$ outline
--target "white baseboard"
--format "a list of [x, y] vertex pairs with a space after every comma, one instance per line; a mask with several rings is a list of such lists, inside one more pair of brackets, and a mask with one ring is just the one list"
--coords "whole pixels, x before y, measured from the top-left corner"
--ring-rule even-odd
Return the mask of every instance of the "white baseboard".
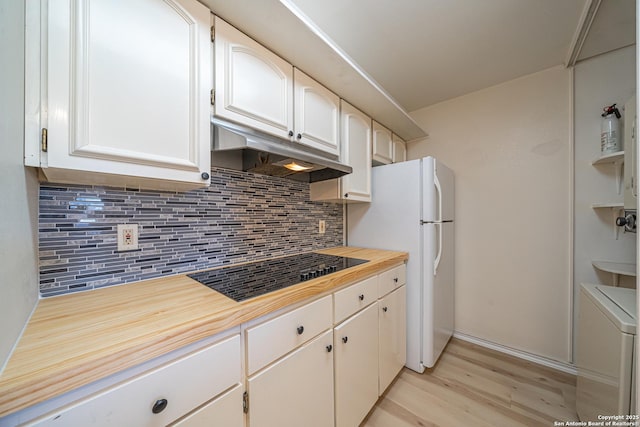
[[456, 338], [493, 350], [503, 353], [531, 362], [560, 371], [566, 373], [573, 375], [577, 375], [577, 370], [575, 365], [561, 362], [547, 358], [523, 351], [515, 349], [478, 338], [462, 333], [456, 331], [453, 335]]

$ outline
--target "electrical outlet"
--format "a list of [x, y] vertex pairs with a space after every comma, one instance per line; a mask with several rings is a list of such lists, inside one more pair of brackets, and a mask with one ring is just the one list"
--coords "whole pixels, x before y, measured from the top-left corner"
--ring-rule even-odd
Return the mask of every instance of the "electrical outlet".
[[319, 234], [324, 234], [326, 230], [326, 225], [325, 220], [319, 220]]
[[117, 247], [118, 251], [130, 251], [138, 249], [138, 224], [117, 224]]

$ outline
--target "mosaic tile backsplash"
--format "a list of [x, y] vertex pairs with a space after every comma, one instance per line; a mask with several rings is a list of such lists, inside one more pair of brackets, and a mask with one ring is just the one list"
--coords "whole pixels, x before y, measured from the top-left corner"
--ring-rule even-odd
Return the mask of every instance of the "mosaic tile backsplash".
[[[40, 292], [42, 296], [50, 296], [241, 262], [299, 253], [342, 244], [343, 222], [342, 206], [328, 203], [309, 202], [309, 184], [284, 179], [225, 169], [212, 168], [211, 187], [187, 192], [169, 192], [75, 185], [41, 184], [39, 226]], [[139, 224], [139, 251], [117, 252], [116, 229], [120, 223]], [[318, 222], [322, 218], [327, 224], [326, 234], [318, 234]]]

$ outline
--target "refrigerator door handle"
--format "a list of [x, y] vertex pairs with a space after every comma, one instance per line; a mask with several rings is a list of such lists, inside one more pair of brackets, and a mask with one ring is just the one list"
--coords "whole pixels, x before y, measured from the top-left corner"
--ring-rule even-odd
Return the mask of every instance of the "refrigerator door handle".
[[437, 196], [436, 194], [437, 212], [437, 218], [435, 218], [435, 221], [442, 221], [442, 191], [440, 183], [437, 174], [434, 173], [434, 183], [436, 190]]
[[436, 194], [437, 212], [436, 225], [438, 229], [438, 238], [437, 242], [438, 248], [436, 257], [434, 261], [434, 276], [437, 275], [437, 272], [441, 257], [442, 253], [442, 224], [437, 222], [442, 221], [442, 191], [440, 183], [438, 177], [436, 173], [434, 173], [434, 187], [435, 185], [437, 196]]
[[438, 228], [438, 233], [437, 246], [438, 244], [437, 254], [434, 260], [434, 265], [433, 272], [434, 276], [436, 276], [442, 253], [442, 223], [435, 223], [434, 226]]

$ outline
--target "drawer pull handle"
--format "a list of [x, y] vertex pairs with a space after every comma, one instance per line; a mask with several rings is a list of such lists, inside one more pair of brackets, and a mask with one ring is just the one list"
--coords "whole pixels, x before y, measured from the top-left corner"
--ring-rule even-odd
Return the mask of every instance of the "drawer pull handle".
[[346, 336], [344, 337], [342, 337], [342, 339], [343, 343], [344, 343], [346, 344], [348, 340], [348, 337]]
[[304, 331], [304, 326], [299, 326], [298, 325], [297, 330], [298, 335], [302, 335]]
[[385, 312], [385, 314], [388, 310], [388, 307], [384, 306], [386, 307], [383, 307], [383, 312]]
[[397, 277], [392, 280], [396, 283], [398, 283], [398, 279], [399, 280]]
[[165, 399], [158, 399], [154, 404], [152, 408], [152, 412], [155, 414], [159, 414], [160, 413], [167, 407], [168, 403], [169, 402]]
[[360, 301], [363, 301], [364, 299], [364, 294], [360, 294], [358, 297]]
[[333, 351], [332, 350], [332, 345], [327, 345], [326, 347], [326, 351], [329, 352]]

